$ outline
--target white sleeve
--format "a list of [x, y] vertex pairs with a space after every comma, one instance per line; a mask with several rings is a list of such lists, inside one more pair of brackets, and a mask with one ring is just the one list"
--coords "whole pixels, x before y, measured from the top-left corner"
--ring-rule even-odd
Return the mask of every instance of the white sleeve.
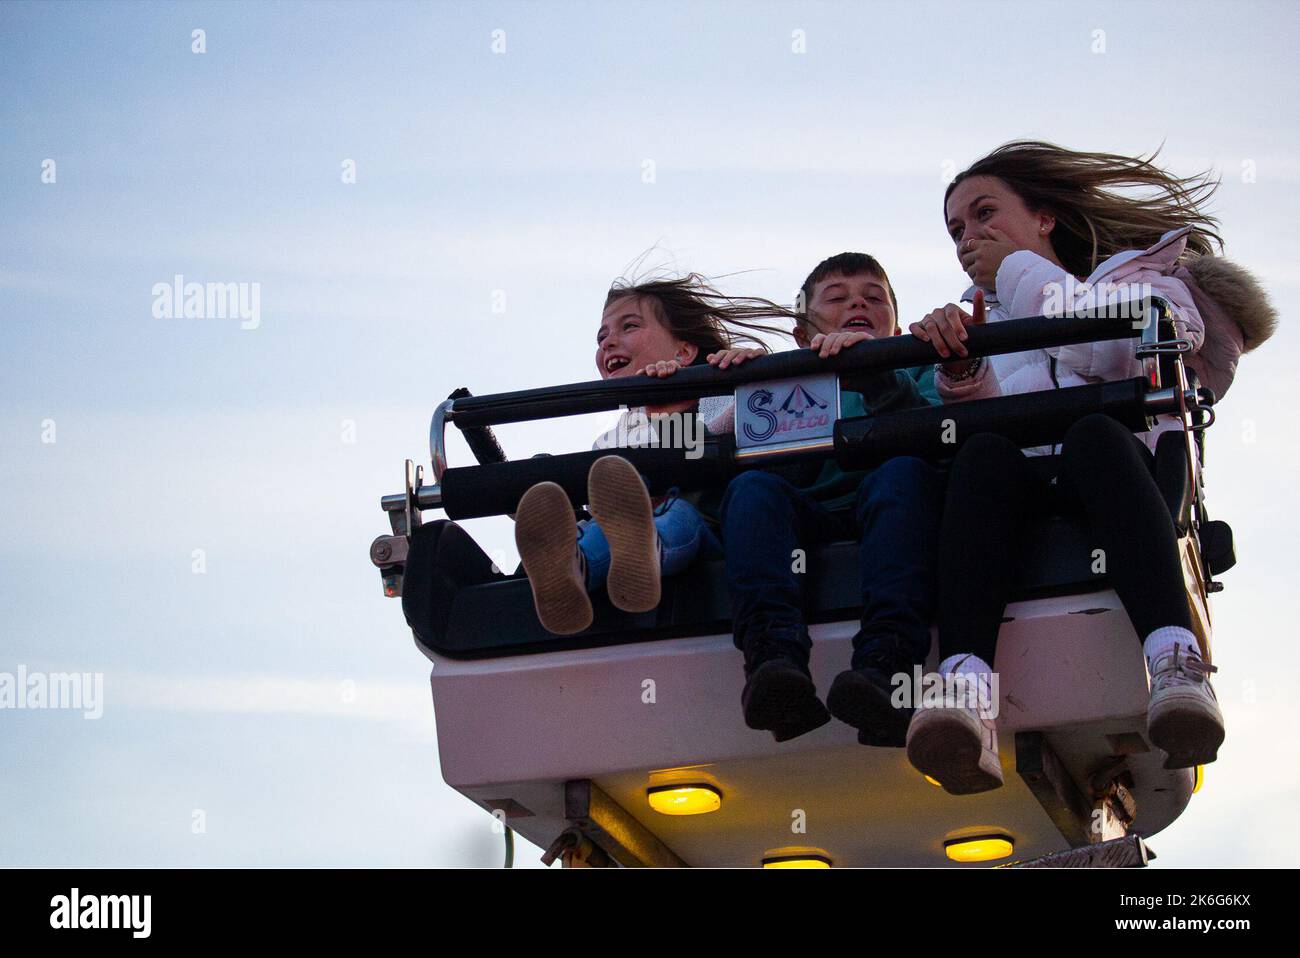
[[[1064, 302], [1065, 292], [1077, 285], [1064, 269], [1029, 251], [1018, 251], [1006, 257], [998, 270], [996, 286], [1000, 302], [1006, 305], [1009, 319], [1069, 311], [1087, 303]], [[1057, 362], [1086, 378], [1094, 380], [1117, 380], [1139, 375], [1142, 368], [1135, 355], [1136, 345], [1132, 338], [1048, 348], [1044, 351], [1056, 358]], [[1175, 278], [1145, 268], [1127, 278], [1135, 298], [1146, 291], [1169, 300], [1178, 328], [1193, 342], [1193, 351], [1199, 349], [1204, 335], [1204, 324], [1185, 285]]]

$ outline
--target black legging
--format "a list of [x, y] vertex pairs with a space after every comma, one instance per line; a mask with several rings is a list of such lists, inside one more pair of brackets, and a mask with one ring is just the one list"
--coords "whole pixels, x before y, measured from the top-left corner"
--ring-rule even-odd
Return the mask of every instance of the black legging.
[[1056, 488], [1052, 487], [1015, 445], [1003, 437], [985, 433], [971, 437], [958, 454], [951, 471], [940, 539], [939, 644], [941, 658], [960, 653], [974, 653], [992, 666], [1000, 624], [1012, 591], [1030, 519], [1055, 511], [1082, 511], [1098, 548], [1104, 550], [1106, 571], [1140, 638], [1165, 625], [1192, 629], [1175, 529], [1152, 473], [1154, 457], [1139, 439], [1111, 418], [1095, 413], [1070, 427], [1062, 444]]

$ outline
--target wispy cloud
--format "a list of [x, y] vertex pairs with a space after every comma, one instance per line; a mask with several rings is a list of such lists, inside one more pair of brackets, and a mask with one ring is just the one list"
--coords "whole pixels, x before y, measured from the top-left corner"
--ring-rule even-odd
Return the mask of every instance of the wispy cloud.
[[266, 675], [180, 675], [114, 670], [105, 675], [105, 709], [128, 708], [172, 712], [244, 714], [291, 714], [390, 723], [433, 740], [432, 699], [427, 685], [379, 679]]

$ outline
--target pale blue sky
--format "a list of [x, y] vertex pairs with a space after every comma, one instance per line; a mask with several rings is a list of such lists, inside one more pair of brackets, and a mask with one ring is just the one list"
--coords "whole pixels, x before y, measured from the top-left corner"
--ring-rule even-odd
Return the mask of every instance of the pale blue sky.
[[[906, 321], [955, 297], [965, 285], [941, 225], [942, 173], [1015, 136], [1132, 154], [1159, 146], [1179, 173], [1212, 166], [1225, 178], [1216, 206], [1231, 255], [1259, 271], [1285, 314], [1300, 289], [1294, 233], [1300, 206], [1300, 142], [1294, 121], [1300, 17], [1294, 4], [871, 4], [242, 4], [0, 4], [0, 533], [0, 668], [103, 670], [107, 703], [98, 723], [60, 712], [0, 712], [0, 819], [0, 864], [495, 864], [501, 847], [484, 814], [440, 783], [424, 661], [366, 559], [367, 542], [385, 528], [376, 499], [399, 488], [402, 458], [421, 458], [432, 405], [460, 384], [480, 393], [593, 378], [592, 339], [607, 283], [650, 246], [660, 262], [714, 274], [754, 269], [727, 288], [788, 301], [809, 267], [835, 251], [864, 248], [886, 262]], [[1290, 582], [1295, 427], [1283, 393], [1297, 336], [1284, 316], [1283, 331], [1244, 367], [1210, 437], [1210, 509], [1235, 527], [1240, 561], [1217, 600], [1216, 655], [1230, 738], [1191, 809], [1154, 843], [1162, 865], [1278, 865], [1298, 860], [1291, 820], [1300, 806], [1300, 751], [1277, 733], [1289, 726]], [[151, 287], [179, 273], [191, 280], [260, 283], [262, 321], [153, 319]], [[586, 447], [597, 427], [585, 419], [499, 431], [512, 456]], [[507, 520], [469, 524], [489, 550], [514, 555]], [[192, 29], [206, 30], [207, 53], [191, 53]], [[192, 810], [206, 811], [207, 834], [191, 834]], [[193, 550], [205, 550], [207, 574], [191, 573]], [[55, 420], [57, 443], [40, 442], [45, 419]], [[340, 182], [346, 159], [356, 161], [357, 183]], [[792, 53], [792, 31], [804, 30], [807, 53]], [[492, 53], [492, 31], [505, 30], [506, 53]], [[57, 182], [41, 183], [46, 158], [57, 163]], [[506, 312], [492, 313], [493, 290], [506, 291]]]

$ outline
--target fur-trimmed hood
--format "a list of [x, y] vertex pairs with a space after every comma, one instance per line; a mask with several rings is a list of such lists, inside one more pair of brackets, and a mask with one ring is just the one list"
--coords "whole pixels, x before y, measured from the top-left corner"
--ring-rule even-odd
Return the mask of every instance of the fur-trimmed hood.
[[1276, 330], [1278, 319], [1276, 312], [1261, 284], [1249, 271], [1230, 260], [1216, 256], [1197, 256], [1183, 263], [1199, 292], [1215, 302], [1241, 328], [1243, 335], [1243, 352], [1250, 352], [1271, 337]]
[[1220, 399], [1225, 395], [1234, 377], [1240, 354], [1253, 350], [1273, 335], [1278, 323], [1277, 313], [1260, 283], [1248, 270], [1229, 260], [1216, 256], [1193, 256], [1183, 260], [1173, 274], [1187, 286], [1205, 323], [1205, 335], [1202, 349], [1188, 360], [1188, 365], [1197, 372], [1202, 384], [1211, 388]]

